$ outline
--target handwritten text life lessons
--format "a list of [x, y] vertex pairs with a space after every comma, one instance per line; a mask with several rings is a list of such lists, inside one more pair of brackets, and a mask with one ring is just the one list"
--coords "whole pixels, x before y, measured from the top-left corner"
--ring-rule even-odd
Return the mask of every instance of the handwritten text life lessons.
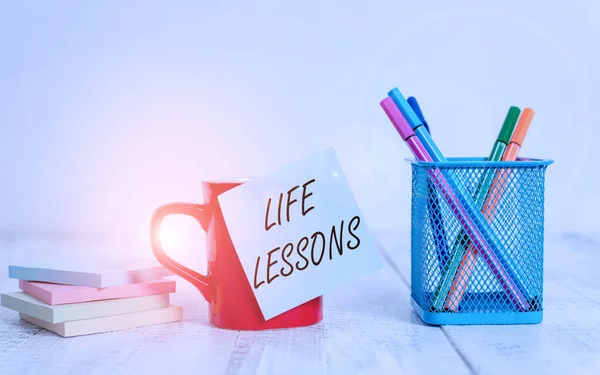
[[270, 319], [290, 309], [380, 269], [382, 265], [376, 242], [367, 227], [333, 150], [328, 149], [286, 167], [267, 176], [251, 180], [218, 196], [228, 230], [247, 278], [265, 319]]

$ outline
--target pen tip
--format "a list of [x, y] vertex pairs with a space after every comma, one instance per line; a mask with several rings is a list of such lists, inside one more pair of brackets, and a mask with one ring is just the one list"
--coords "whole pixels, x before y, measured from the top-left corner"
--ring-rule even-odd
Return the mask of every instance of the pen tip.
[[430, 134], [430, 129], [428, 124], [424, 117], [423, 113], [417, 100], [415, 97], [412, 96], [407, 99], [407, 102], [423, 125]]

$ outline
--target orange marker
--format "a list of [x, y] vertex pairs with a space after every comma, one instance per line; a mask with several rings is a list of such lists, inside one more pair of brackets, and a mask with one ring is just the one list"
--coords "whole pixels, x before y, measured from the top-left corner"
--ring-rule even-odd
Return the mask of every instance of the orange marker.
[[531, 108], [525, 108], [514, 131], [510, 141], [504, 154], [501, 161], [517, 161], [517, 156], [521, 147], [533, 118], [534, 112]]
[[[469, 279], [475, 267], [475, 263], [477, 251], [474, 246], [470, 244], [457, 271], [456, 277], [447, 298], [445, 307], [450, 310], [454, 311], [458, 310], [459, 305], [468, 286]], [[517, 157], [534, 115], [534, 111], [530, 108], [525, 108], [523, 111], [501, 160], [504, 161], [516, 161]], [[501, 169], [497, 174], [488, 192], [483, 208], [482, 212], [487, 221], [491, 223], [494, 217], [496, 206], [505, 190], [505, 186], [509, 171]]]

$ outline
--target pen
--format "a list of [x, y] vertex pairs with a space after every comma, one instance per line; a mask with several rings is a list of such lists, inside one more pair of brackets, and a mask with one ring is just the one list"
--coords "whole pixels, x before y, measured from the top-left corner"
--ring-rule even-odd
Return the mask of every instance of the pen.
[[[499, 242], [473, 200], [459, 182], [456, 182], [453, 175], [445, 179], [438, 168], [431, 170], [430, 175], [444, 199], [448, 202], [452, 211], [477, 249], [512, 302], [520, 310], [526, 311], [529, 307], [528, 299], [522, 294], [522, 285], [516, 285], [520, 280], [512, 275], [512, 271], [505, 260], [498, 244]], [[398, 89], [394, 88], [388, 94], [395, 104], [405, 119], [410, 125], [419, 140], [434, 162], [443, 162], [447, 161], [425, 128]], [[391, 114], [397, 112], [392, 110]]]
[[425, 127], [427, 131], [431, 134], [430, 132], [430, 128], [428, 124], [424, 118], [424, 116], [416, 98], [411, 96], [411, 97], [407, 98], [407, 101], [419, 119]]
[[[437, 255], [440, 272], [444, 273], [448, 258], [448, 246], [446, 240], [446, 233], [444, 225], [438, 197], [430, 180], [428, 180], [428, 210], [430, 217], [430, 223], [432, 232], [434, 236], [435, 245], [437, 250]], [[426, 121], [416, 98], [410, 96], [407, 101], [427, 130], [431, 135], [430, 129]]]
[[[474, 262], [477, 251], [470, 245], [459, 267], [446, 304], [447, 308], [453, 311], [457, 310], [468, 285], [469, 280], [474, 268]], [[511, 138], [501, 159], [503, 161], [516, 161], [519, 152], [532, 120], [534, 112], [531, 108], [525, 108]], [[484, 204], [483, 213], [487, 221], [491, 223], [494, 217], [496, 205], [499, 201], [505, 189], [505, 170], [500, 170], [491, 185]]]
[[394, 103], [392, 99], [388, 98], [384, 98], [380, 103], [384, 111], [402, 138], [407, 144], [413, 154], [418, 160], [431, 162], [433, 160], [416, 135], [414, 131], [406, 121]]
[[[442, 308], [448, 296], [447, 308], [454, 310], [450, 296], [451, 287], [456, 287], [456, 283], [452, 284], [452, 280], [456, 280], [456, 274], [461, 264], [467, 264], [475, 267], [475, 258], [474, 253], [465, 253], [468, 240], [463, 229], [456, 238], [452, 246], [451, 255], [446, 272], [442, 274], [441, 279], [436, 289], [432, 303], [433, 308], [437, 310]], [[488, 161], [500, 161], [506, 149], [509, 142], [520, 113], [520, 108], [512, 106], [509, 110], [488, 158]], [[494, 169], [484, 169], [483, 175], [479, 183], [475, 192], [475, 202], [480, 211], [483, 207], [486, 196], [494, 178]], [[465, 254], [467, 254], [472, 257], [467, 259]]]
[[[529, 309], [529, 303], [515, 284], [505, 268], [502, 261], [497, 258], [487, 239], [480, 233], [480, 228], [486, 229], [489, 233], [489, 226], [473, 202], [469, 197], [460, 196], [455, 193], [457, 185], [452, 179], [446, 179], [438, 169], [430, 169], [428, 173], [434, 184], [465, 230], [466, 234], [473, 242], [484, 259], [498, 279], [500, 284], [508, 294], [510, 300], [520, 309], [525, 310]], [[435, 161], [432, 156], [428, 153], [427, 148], [421, 141], [414, 129], [408, 123], [392, 99], [387, 98], [381, 101], [381, 105], [390, 120], [417, 159], [421, 161]], [[419, 128], [424, 128], [421, 123]]]
[[431, 136], [418, 117], [401, 93], [397, 88], [393, 88], [388, 94], [400, 111], [402, 115], [412, 128], [417, 137], [432, 159], [432, 161], [439, 162], [445, 162], [447, 161], [433, 140]]

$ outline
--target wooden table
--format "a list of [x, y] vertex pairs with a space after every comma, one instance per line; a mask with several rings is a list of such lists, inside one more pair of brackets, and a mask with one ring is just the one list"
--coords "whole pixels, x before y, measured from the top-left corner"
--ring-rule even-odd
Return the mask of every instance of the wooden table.
[[[378, 236], [386, 263], [384, 270], [325, 297], [324, 321], [314, 326], [287, 330], [252, 332], [222, 330], [208, 325], [207, 305], [198, 292], [178, 277], [178, 289], [171, 301], [184, 307], [184, 321], [116, 332], [71, 338], [64, 338], [20, 320], [16, 312], [0, 307], [0, 374], [188, 374], [418, 374], [580, 374], [597, 373], [600, 363], [600, 245], [589, 238], [576, 235], [546, 236], [544, 320], [542, 324], [522, 326], [451, 326], [437, 327], [424, 325], [410, 307], [410, 262], [408, 233], [383, 233]], [[66, 257], [60, 250], [64, 244], [57, 240], [0, 240], [0, 291], [17, 291], [17, 281], [7, 278], [7, 265], [29, 257]]]

